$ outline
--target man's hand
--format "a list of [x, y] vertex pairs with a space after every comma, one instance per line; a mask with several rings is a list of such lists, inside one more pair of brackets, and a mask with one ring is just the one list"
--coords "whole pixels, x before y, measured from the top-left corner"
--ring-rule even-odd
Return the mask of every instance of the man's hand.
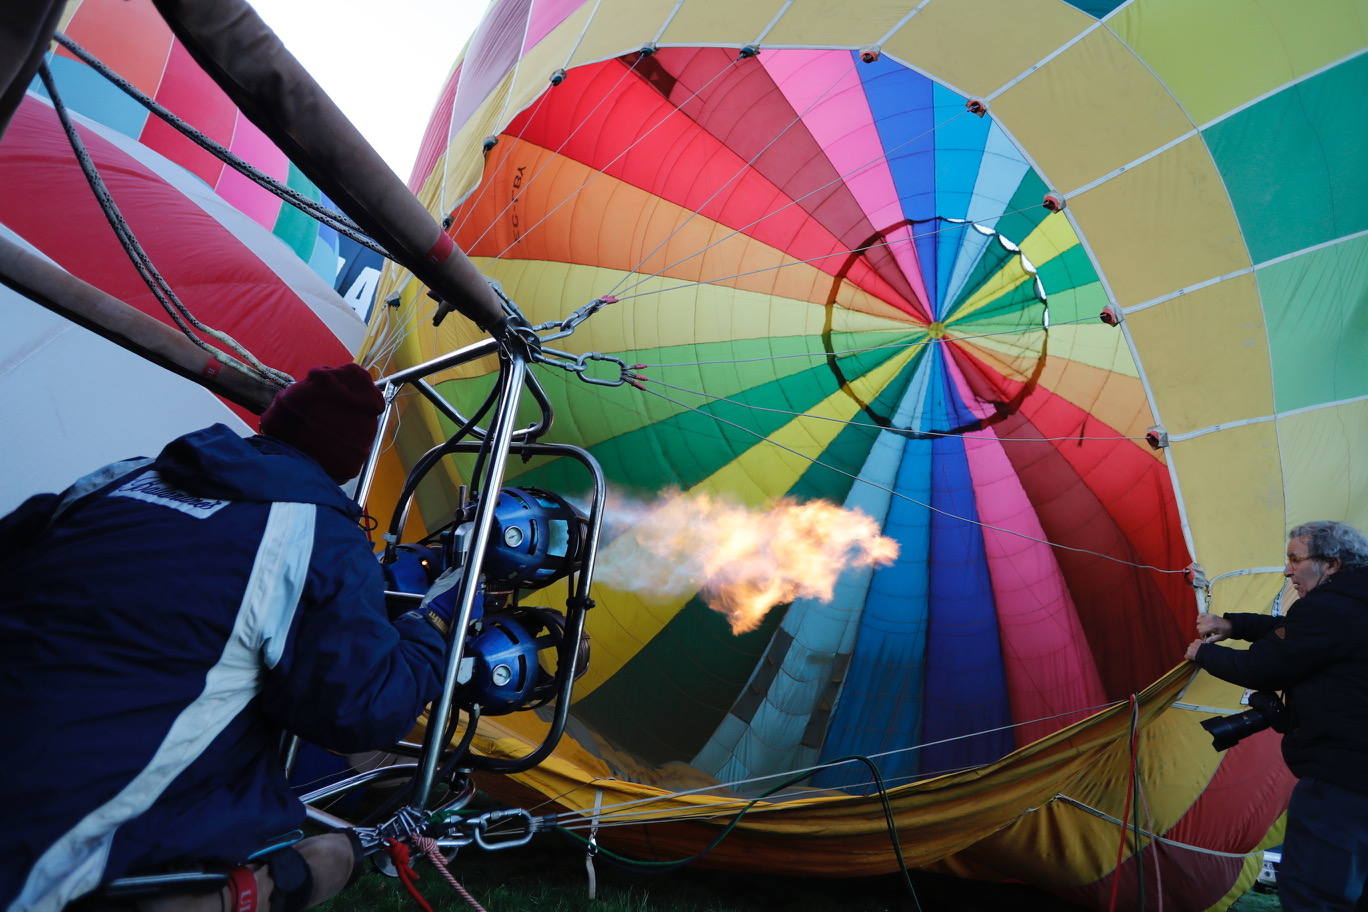
[[1204, 643], [1209, 641], [1199, 638], [1192, 641], [1187, 648], [1185, 654], [1185, 659], [1189, 661], [1196, 661], [1197, 652]]
[[1198, 616], [1196, 623], [1196, 630], [1202, 641], [1215, 643], [1226, 639], [1232, 632], [1233, 626], [1230, 621], [1220, 616], [1204, 613]]

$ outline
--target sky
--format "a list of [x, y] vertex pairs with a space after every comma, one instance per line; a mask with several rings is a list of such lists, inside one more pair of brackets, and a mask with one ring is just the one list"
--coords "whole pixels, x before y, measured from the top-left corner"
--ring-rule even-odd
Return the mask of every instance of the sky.
[[407, 180], [426, 124], [448, 72], [488, 6], [487, 0], [247, 0], [401, 178]]

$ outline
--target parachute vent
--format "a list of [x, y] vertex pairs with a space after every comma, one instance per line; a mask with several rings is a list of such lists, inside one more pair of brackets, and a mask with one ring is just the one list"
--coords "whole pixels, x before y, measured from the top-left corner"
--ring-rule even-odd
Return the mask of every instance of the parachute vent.
[[566, 69], [561, 68], [554, 71], [549, 77], [549, 81], [552, 86], [558, 86], [566, 79]]
[[980, 99], [976, 98], [971, 98], [966, 101], [966, 110], [971, 113], [979, 117], [985, 116], [988, 110], [986, 103]]
[[1058, 212], [1062, 211], [1066, 208], [1067, 204], [1063, 196], [1057, 193], [1049, 193], [1043, 198], [1042, 205], [1048, 210], [1052, 212]]
[[1161, 426], [1154, 426], [1149, 428], [1145, 436], [1146, 442], [1150, 445], [1152, 449], [1158, 450], [1169, 446], [1169, 437], [1166, 430]]
[[878, 46], [870, 45], [860, 49], [859, 54], [860, 60], [865, 63], [872, 63], [878, 60], [881, 55], [881, 50]]
[[1124, 318], [1123, 314], [1119, 309], [1112, 305], [1108, 305], [1099, 314], [1100, 321], [1109, 326], [1115, 326], [1120, 324]]
[[498, 137], [494, 135], [490, 135], [485, 138], [482, 143], [482, 150], [486, 154], [496, 146], [498, 142]]
[[748, 45], [741, 48], [739, 54], [739, 59], [744, 59], [754, 57], [760, 53], [760, 49], [758, 45]]

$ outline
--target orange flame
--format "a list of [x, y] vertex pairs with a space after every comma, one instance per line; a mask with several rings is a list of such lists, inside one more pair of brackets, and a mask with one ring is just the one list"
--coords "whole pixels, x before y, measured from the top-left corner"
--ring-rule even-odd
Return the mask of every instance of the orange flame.
[[597, 578], [610, 586], [648, 596], [667, 597], [699, 592], [710, 607], [726, 616], [735, 635], [755, 629], [771, 607], [803, 597], [831, 601], [837, 579], [848, 568], [891, 564], [898, 554], [898, 543], [880, 534], [873, 520], [862, 512], [844, 509], [826, 501], [799, 502], [783, 498], [764, 509], [752, 509], [703, 493], [685, 494], [674, 490], [651, 504], [616, 497], [606, 514], [609, 525], [623, 534], [602, 551]]

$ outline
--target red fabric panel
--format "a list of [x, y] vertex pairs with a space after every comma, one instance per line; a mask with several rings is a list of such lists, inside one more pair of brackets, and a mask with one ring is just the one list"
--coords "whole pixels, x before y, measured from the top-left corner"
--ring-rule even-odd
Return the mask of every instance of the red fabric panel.
[[[267, 364], [300, 377], [312, 366], [342, 364], [352, 359], [346, 349], [305, 303], [243, 244], [209, 215], [138, 162], [84, 128], [80, 133], [125, 218], [156, 266], [189, 309], [204, 323], [226, 332]], [[95, 201], [53, 112], [44, 103], [29, 97], [20, 108], [0, 144], [0, 219], [68, 271], [163, 322], [172, 322], [132, 266]], [[233, 405], [235, 411], [255, 426], [255, 417]], [[70, 382], [107, 382], [108, 378], [84, 378]]]
[[1175, 840], [1191, 844], [1218, 848], [1224, 851], [1245, 852], [1253, 850], [1286, 807], [1296, 780], [1282, 760], [1280, 735], [1268, 729], [1243, 740], [1223, 754], [1215, 775], [1195, 802], [1166, 835]]
[[[145, 93], [155, 96], [173, 40], [171, 30], [149, 0], [84, 0], [65, 30], [67, 35]], [[76, 59], [67, 50], [57, 47], [58, 55]]]
[[[1066, 439], [1030, 445], [1010, 441], [1070, 437], [1087, 415], [1084, 409], [1038, 386], [1024, 401], [1019, 410], [994, 427], [1033, 504], [1048, 541], [1167, 569], [1184, 567], [1189, 562], [1166, 467], [1129, 440], [1079, 442]], [[1055, 553], [1095, 657], [1107, 699], [1120, 699], [1139, 690], [1166, 672], [1180, 659], [1194, 614], [1192, 591], [1181, 574], [1162, 574], [1078, 551], [1056, 548]], [[1091, 437], [1117, 433], [1094, 420], [1089, 423]]]
[[[240, 115], [233, 103], [191, 57], [178, 41], [172, 46], [161, 85], [155, 96], [157, 101], [205, 134], [227, 148], [231, 146], [235, 124]], [[190, 170], [205, 180], [211, 187], [216, 186], [221, 172], [226, 166], [208, 152], [200, 148], [157, 117], [149, 117], [139, 141]]]

